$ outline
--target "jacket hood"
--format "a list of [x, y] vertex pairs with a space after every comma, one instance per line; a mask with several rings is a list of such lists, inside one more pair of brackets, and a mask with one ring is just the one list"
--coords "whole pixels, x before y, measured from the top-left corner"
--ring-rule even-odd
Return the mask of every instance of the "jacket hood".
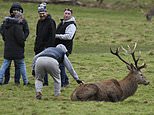
[[66, 53], [68, 51], [64, 45], [63, 44], [59, 44], [55, 47], [60, 49]]
[[74, 21], [76, 23], [75, 17], [72, 16], [70, 19], [65, 21], [64, 19], [63, 22], [67, 22]]

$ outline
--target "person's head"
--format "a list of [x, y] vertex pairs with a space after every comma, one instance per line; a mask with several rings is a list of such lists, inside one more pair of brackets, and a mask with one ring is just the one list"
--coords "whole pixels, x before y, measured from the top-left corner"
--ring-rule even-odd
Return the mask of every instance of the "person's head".
[[21, 5], [19, 4], [21, 3], [16, 3], [18, 2], [14, 3], [13, 3], [10, 9], [10, 15], [12, 16], [16, 16], [14, 15], [18, 12], [23, 13], [23, 9]]
[[44, 20], [47, 16], [47, 14], [46, 3], [43, 3], [39, 4], [38, 8], [38, 12], [39, 14], [40, 20]]
[[68, 51], [64, 45], [63, 44], [59, 44], [55, 47], [62, 49], [62, 52], [63, 50], [66, 54]]
[[71, 19], [73, 13], [72, 9], [66, 8], [64, 10], [64, 20], [68, 20]]

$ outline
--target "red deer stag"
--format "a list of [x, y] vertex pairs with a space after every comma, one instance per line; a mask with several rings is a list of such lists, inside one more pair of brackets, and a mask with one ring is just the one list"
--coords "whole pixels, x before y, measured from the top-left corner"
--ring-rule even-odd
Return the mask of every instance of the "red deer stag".
[[136, 59], [135, 57], [135, 53], [136, 43], [134, 47], [132, 50], [129, 46], [129, 50], [127, 50], [122, 47], [123, 50], [127, 51], [127, 53], [130, 53], [133, 59], [134, 63], [134, 64], [126, 62], [124, 59], [123, 60], [119, 54], [120, 47], [119, 49], [118, 47], [114, 53], [110, 47], [110, 49], [111, 53], [116, 56], [123, 62], [126, 64], [129, 71], [129, 73], [124, 79], [119, 81], [115, 79], [114, 79], [92, 83], [83, 84], [79, 86], [75, 89], [71, 95], [71, 100], [74, 101], [100, 101], [113, 102], [122, 101], [135, 93], [138, 87], [138, 84], [142, 84], [147, 85], [149, 84], [149, 82], [143, 75], [140, 70], [143, 68], [145, 68], [146, 64], [144, 63], [143, 65], [139, 66], [137, 65], [139, 60], [140, 56]]

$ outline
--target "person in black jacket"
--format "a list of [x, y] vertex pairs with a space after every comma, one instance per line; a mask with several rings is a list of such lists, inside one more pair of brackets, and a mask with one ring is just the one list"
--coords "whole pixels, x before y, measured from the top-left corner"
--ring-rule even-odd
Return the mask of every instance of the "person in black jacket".
[[[73, 13], [72, 9], [66, 8], [64, 11], [64, 17], [59, 24], [56, 30], [56, 38], [55, 43], [56, 45], [61, 44], [62, 44], [66, 47], [68, 51], [68, 55], [67, 56], [72, 53], [73, 46], [73, 42], [76, 31], [76, 24], [75, 17], [72, 15]], [[67, 75], [65, 71], [65, 68], [63, 63], [60, 64], [61, 76], [61, 86], [64, 87], [68, 86], [69, 84], [69, 80]]]
[[[46, 7], [46, 3], [41, 3], [40, 5], [39, 3], [38, 9], [38, 13], [40, 18], [37, 23], [36, 33], [36, 37], [34, 47], [35, 56], [36, 55], [45, 49], [49, 47], [51, 47], [55, 46], [55, 38], [56, 28], [56, 24], [54, 20], [52, 18], [50, 14], [48, 14]], [[44, 78], [44, 85], [48, 85], [48, 80], [47, 73]]]
[[[23, 13], [23, 9], [21, 5], [20, 4], [15, 2], [16, 3], [13, 3], [10, 9], [10, 16], [8, 17], [12, 18], [15, 17], [16, 11], [21, 12], [19, 13]], [[28, 24], [25, 18], [22, 20], [22, 21], [24, 36], [24, 37], [25, 42], [29, 34], [29, 29]], [[20, 84], [20, 72], [19, 67], [15, 64], [17, 63], [14, 63], [15, 67], [15, 71], [14, 80], [15, 84]], [[6, 69], [5, 73], [5, 77], [4, 84], [8, 84], [10, 79], [10, 64], [9, 67]], [[4, 24], [1, 25], [1, 31], [0, 29], [1, 34], [3, 34], [4, 28]]]
[[17, 65], [19, 68], [19, 72], [21, 73], [23, 80], [24, 85], [27, 85], [28, 83], [28, 78], [26, 72], [26, 66], [24, 60], [24, 53], [25, 41], [25, 37], [23, 29], [23, 17], [21, 12], [17, 11], [16, 11], [15, 15], [12, 19], [12, 17], [6, 17], [3, 24], [3, 30], [2, 34], [4, 42], [4, 60], [0, 70], [0, 84], [4, 83], [3, 82], [3, 77], [7, 68], [10, 66], [12, 60], [14, 60], [16, 66]]

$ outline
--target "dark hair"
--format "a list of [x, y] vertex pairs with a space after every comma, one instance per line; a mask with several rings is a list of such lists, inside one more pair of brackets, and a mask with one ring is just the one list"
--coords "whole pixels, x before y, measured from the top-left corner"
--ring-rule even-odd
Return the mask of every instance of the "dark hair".
[[73, 10], [68, 8], [66, 8], [65, 7], [64, 12], [67, 11], [71, 11], [69, 12], [73, 13]]

